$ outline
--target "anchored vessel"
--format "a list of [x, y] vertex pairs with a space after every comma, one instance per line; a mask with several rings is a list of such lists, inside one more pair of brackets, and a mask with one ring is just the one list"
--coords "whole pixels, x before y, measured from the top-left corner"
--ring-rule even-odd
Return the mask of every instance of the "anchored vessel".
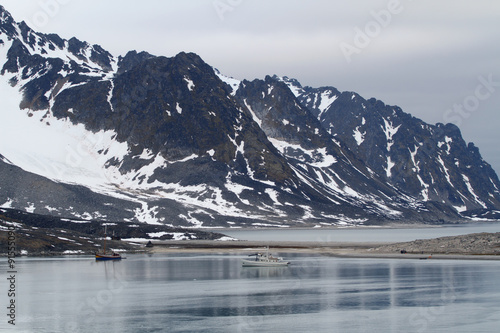
[[108, 260], [120, 260], [122, 259], [121, 255], [112, 251], [109, 253], [106, 252], [106, 241], [107, 235], [106, 230], [106, 224], [105, 226], [104, 239], [103, 244], [103, 248], [101, 252], [97, 251], [95, 254], [95, 259], [99, 261]]
[[255, 260], [242, 260], [242, 265], [245, 267], [271, 267], [288, 266], [289, 262], [285, 261], [280, 257], [273, 257], [269, 252], [269, 247], [267, 247], [266, 252], [262, 253], [258, 253], [249, 255], [249, 256], [255, 256]]

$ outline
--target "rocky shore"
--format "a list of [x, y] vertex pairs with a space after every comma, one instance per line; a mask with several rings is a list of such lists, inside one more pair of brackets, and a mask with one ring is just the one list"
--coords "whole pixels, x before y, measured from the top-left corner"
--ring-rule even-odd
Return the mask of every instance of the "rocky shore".
[[[211, 253], [225, 252], [242, 254], [269, 246], [274, 252], [287, 253], [302, 252], [342, 257], [361, 258], [410, 258], [427, 259], [431, 258], [462, 259], [489, 259], [500, 260], [500, 233], [480, 233], [396, 243], [340, 242], [252, 241], [235, 240], [222, 234], [198, 230], [174, 228], [166, 226], [125, 223], [107, 223], [109, 233], [114, 233], [118, 236], [108, 240], [107, 246], [117, 251], [132, 253], [142, 252], [153, 253], [184, 252]], [[14, 242], [16, 255], [45, 256], [68, 254], [92, 254], [101, 247], [103, 239], [103, 223], [98, 221], [81, 221], [43, 216], [5, 209], [0, 209], [0, 247], [5, 250], [0, 251], [0, 255], [6, 255], [7, 249], [11, 247], [11, 237]], [[145, 245], [152, 241], [152, 247]]]
[[104, 225], [107, 225], [107, 247], [119, 252], [126, 252], [130, 253], [148, 251], [145, 247], [146, 242], [150, 240], [191, 239], [210, 240], [219, 239], [226, 236], [221, 234], [200, 230], [176, 228], [164, 225], [139, 224], [128, 222], [107, 222], [92, 220], [81, 220], [34, 214], [11, 209], [1, 208], [0, 213], [0, 255], [5, 255], [8, 249], [14, 251], [16, 255], [41, 256], [50, 256], [70, 254], [93, 254], [102, 247], [104, 236]]
[[500, 255], [500, 233], [476, 233], [467, 235], [443, 237], [438, 238], [391, 244], [384, 245], [371, 250], [370, 253], [392, 253], [415, 254], [444, 254], [467, 255]]
[[471, 259], [500, 260], [500, 233], [478, 233], [468, 235], [444, 237], [400, 243], [337, 242], [293, 242], [281, 241], [277, 242], [249, 241], [203, 241], [199, 240], [189, 241], [159, 241], [149, 250], [154, 253], [183, 252], [200, 252], [207, 253], [222, 252], [243, 253], [250, 252], [269, 246], [274, 252], [287, 253], [295, 253], [299, 252], [314, 253], [331, 256], [357, 258], [387, 258], [410, 259]]

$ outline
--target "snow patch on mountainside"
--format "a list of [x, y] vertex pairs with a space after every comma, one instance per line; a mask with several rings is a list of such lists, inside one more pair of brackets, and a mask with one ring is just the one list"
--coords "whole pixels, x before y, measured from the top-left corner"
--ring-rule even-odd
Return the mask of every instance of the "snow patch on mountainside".
[[390, 151], [393, 144], [394, 144], [393, 137], [398, 131], [401, 125], [399, 125], [395, 127], [392, 122], [387, 120], [384, 117], [384, 126], [381, 126], [383, 131], [384, 131], [387, 141], [387, 149], [388, 153]]
[[354, 139], [355, 139], [358, 146], [362, 144], [364, 141], [364, 137], [366, 134], [366, 132], [363, 133], [359, 130], [360, 126], [359, 126], [355, 128], [353, 135]]
[[182, 114], [182, 110], [183, 111], [178, 102], [176, 104], [176, 111], [180, 114]]
[[487, 207], [485, 204], [475, 192], [470, 182], [470, 180], [466, 175], [462, 174], [462, 177], [466, 185], [469, 192], [470, 193], [471, 193], [477, 203], [481, 205], [482, 207], [486, 209]]
[[184, 80], [187, 84], [188, 89], [191, 91], [193, 91], [195, 87], [195, 86], [194, 82], [188, 77], [186, 76], [185, 75]]
[[392, 171], [391, 171], [395, 164], [392, 160], [390, 156], [387, 156], [387, 166], [385, 170], [386, 172], [386, 177], [389, 178], [392, 176]]
[[285, 141], [278, 140], [273, 138], [269, 138], [269, 141], [285, 156], [292, 157], [310, 165], [316, 167], [321, 168], [325, 168], [337, 163], [337, 159], [333, 156], [327, 153], [326, 148], [321, 148], [309, 150], [303, 148], [297, 144], [292, 144]]
[[244, 103], [245, 105], [251, 114], [252, 115], [252, 119], [260, 126], [258, 127], [262, 127], [262, 121], [256, 114], [249, 104], [248, 104], [246, 99], [245, 98]]
[[241, 82], [240, 80], [235, 79], [231, 77], [226, 76], [222, 74], [216, 69], [214, 69], [215, 74], [220, 78], [218, 79], [220, 79], [231, 87], [232, 91], [231, 95], [234, 96], [236, 93]]
[[446, 151], [447, 155], [450, 155], [451, 149], [451, 144], [453, 141], [453, 139], [447, 136], [445, 136], [445, 142], [438, 142], [437, 146], [441, 149], [442, 149], [443, 145], [445, 145], [447, 146]]
[[444, 162], [441, 156], [442, 155], [438, 155], [437, 161], [441, 164], [442, 168], [443, 171], [447, 180], [447, 182], [452, 186], [450, 187], [455, 187], [452, 181], [451, 180], [449, 173], [449, 171]]
[[[18, 109], [22, 97], [19, 92], [17, 97], [12, 93], [16, 91], [8, 83], [8, 78], [0, 77], [0, 99], [3, 105], [0, 109], [0, 117], [2, 121], [2, 131], [0, 131], [0, 151], [9, 161], [25, 170], [59, 182], [87, 184], [98, 187], [108, 183], [107, 175], [104, 165], [107, 160], [114, 157], [120, 159], [129, 152], [127, 144], [118, 142], [114, 140], [116, 133], [112, 131], [103, 131], [95, 133], [86, 130], [83, 124], [75, 125], [66, 119], [59, 120], [41, 110], [30, 114], [31, 118], [26, 112]], [[96, 152], [102, 149], [106, 149], [106, 153], [102, 154]]]
[[318, 107], [320, 111], [319, 116], [318, 114], [318, 119], [320, 119], [323, 114], [338, 97], [337, 95], [332, 95], [332, 91], [328, 90], [323, 92], [322, 92], [319, 98], [320, 98], [320, 103]]

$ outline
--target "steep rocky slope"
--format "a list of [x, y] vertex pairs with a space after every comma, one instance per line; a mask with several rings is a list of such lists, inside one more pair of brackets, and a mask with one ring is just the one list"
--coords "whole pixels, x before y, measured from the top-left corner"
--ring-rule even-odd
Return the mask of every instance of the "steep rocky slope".
[[462, 220], [466, 217], [495, 216], [500, 208], [500, 183], [494, 171], [481, 157], [477, 148], [464, 142], [457, 127], [447, 124], [428, 125], [395, 107], [330, 87], [317, 88], [303, 87], [295, 80], [268, 76], [263, 80], [239, 81], [225, 77], [195, 54], [182, 52], [171, 58], [133, 51], [117, 58], [98, 45], [91, 45], [76, 38], [65, 40], [54, 34], [37, 33], [24, 23], [19, 23], [0, 5], [0, 118], [4, 127], [0, 134], [0, 207], [67, 218], [149, 223], [191, 227], [322, 226], [370, 224], [394, 220], [407, 220], [437, 223]]

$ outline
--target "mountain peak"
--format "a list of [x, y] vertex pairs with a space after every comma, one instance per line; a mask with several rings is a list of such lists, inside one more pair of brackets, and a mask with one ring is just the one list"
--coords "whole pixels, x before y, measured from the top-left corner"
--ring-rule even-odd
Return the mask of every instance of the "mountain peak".
[[[202, 67], [206, 69], [209, 67], [211, 68], [200, 56], [195, 53], [191, 52], [181, 52], [177, 54], [172, 58], [171, 58], [174, 64], [180, 68], [182, 67], [188, 70], [198, 67]], [[213, 69], [209, 70], [213, 71]]]
[[149, 53], [144, 51], [138, 53], [136, 50], [131, 51], [127, 52], [125, 56], [119, 56], [118, 61], [118, 74], [120, 74], [129, 70], [138, 65], [144, 61], [156, 57]]
[[204, 62], [201, 57], [197, 54], [193, 52], [186, 52], [182, 51], [180, 52], [173, 57], [176, 59], [187, 60], [195, 62]]
[[10, 14], [0, 3], [0, 22], [4, 23], [3, 22], [3, 21], [6, 16], [10, 16]]
[[[460, 219], [465, 210], [500, 208], [500, 184], [494, 171], [482, 159], [476, 146], [465, 144], [457, 127], [452, 125], [430, 125], [376, 99], [365, 99], [354, 92], [340, 92], [332, 87], [311, 88], [290, 77], [267, 76], [262, 80], [240, 81], [226, 77], [194, 53], [181, 52], [172, 57], [155, 56], [145, 52], [132, 51], [116, 58], [99, 45], [92, 45], [75, 37], [66, 40], [56, 35], [35, 32], [24, 23], [16, 23], [2, 6], [0, 16], [0, 60], [3, 64], [0, 97], [6, 106], [1, 109], [1, 119], [7, 128], [31, 129], [18, 136], [34, 140], [15, 140], [0, 132], [0, 206], [66, 216], [212, 227], [314, 225], [353, 225], [397, 219], [428, 221]], [[43, 184], [32, 191], [32, 183]], [[46, 143], [44, 138], [58, 138]]]
[[293, 86], [300, 89], [303, 88], [301, 84], [298, 80], [294, 78], [290, 78], [287, 76], [280, 77], [276, 74], [271, 77], [275, 80], [280, 81], [281, 81], [285, 83], [290, 86]]
[[15, 23], [16, 23], [10, 13], [1, 5], [0, 4], [0, 35], [2, 34], [1, 33], [5, 33], [10, 37], [12, 37], [15, 32]]

